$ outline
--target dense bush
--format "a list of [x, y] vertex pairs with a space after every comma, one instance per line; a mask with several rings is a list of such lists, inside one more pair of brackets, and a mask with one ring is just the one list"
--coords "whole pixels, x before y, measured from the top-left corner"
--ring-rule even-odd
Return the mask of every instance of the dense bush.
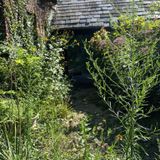
[[64, 48], [67, 47], [68, 39], [67, 41], [68, 34], [59, 35], [58, 34], [51, 35], [48, 27], [45, 37], [38, 37], [35, 26], [34, 15], [29, 15], [26, 10], [26, 0], [15, 0], [10, 3], [6, 3], [4, 7], [5, 11], [5, 17], [7, 21], [8, 29], [8, 36], [6, 40], [0, 42], [0, 108], [1, 112], [0, 117], [0, 159], [4, 160], [41, 159], [62, 159], [60, 147], [61, 143], [60, 143], [63, 138], [63, 130], [64, 130], [60, 124], [60, 115], [64, 113], [67, 108], [66, 104], [69, 90], [69, 83], [64, 73], [64, 68], [63, 63], [64, 59], [63, 54]]
[[5, 15], [8, 23], [9, 33], [8, 41], [4, 42], [2, 41], [0, 45], [1, 64], [1, 71], [2, 75], [1, 78], [1, 83], [4, 84], [2, 89], [7, 90], [17, 90], [18, 92], [22, 92], [30, 94], [34, 96], [41, 96], [45, 97], [50, 96], [56, 100], [62, 100], [66, 97], [69, 90], [69, 84], [64, 74], [64, 70], [63, 61], [64, 61], [63, 54], [64, 49], [67, 44], [67, 34], [61, 35], [52, 35], [46, 33], [46, 37], [36, 37], [36, 30], [34, 24], [34, 16], [28, 15], [25, 9], [26, 1], [15, 1], [11, 4], [6, 4], [5, 9]]

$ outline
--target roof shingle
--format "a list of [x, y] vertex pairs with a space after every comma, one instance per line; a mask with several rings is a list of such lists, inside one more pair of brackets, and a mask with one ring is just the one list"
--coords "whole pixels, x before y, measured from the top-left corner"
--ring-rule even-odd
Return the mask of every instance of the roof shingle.
[[112, 19], [116, 19], [119, 15], [120, 11], [122, 13], [130, 13], [134, 10], [133, 9], [137, 11], [138, 15], [142, 16], [148, 14], [150, 4], [158, 0], [135, 0], [134, 8], [130, 0], [57, 0], [56, 18], [53, 22], [53, 23], [56, 27], [60, 29], [75, 28], [82, 28], [103, 27], [109, 27], [111, 18], [112, 16]]

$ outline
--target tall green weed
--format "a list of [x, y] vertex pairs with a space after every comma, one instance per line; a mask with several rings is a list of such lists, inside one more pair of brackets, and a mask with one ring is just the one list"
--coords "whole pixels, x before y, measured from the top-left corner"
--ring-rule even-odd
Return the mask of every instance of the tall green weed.
[[158, 50], [159, 42], [159, 27], [160, 21], [155, 19], [156, 20], [147, 19], [133, 15], [135, 16], [128, 17], [130, 16], [122, 16], [118, 19], [118, 23], [113, 23], [114, 31], [111, 33], [102, 28], [100, 31], [96, 32], [89, 42], [85, 42], [85, 48], [87, 53], [89, 57], [89, 60], [87, 64], [87, 68], [98, 90], [100, 95], [112, 113], [116, 116], [119, 121], [122, 128], [121, 133], [123, 140], [121, 144], [122, 146], [121, 150], [125, 160], [138, 160], [142, 159], [141, 154], [141, 150], [144, 150], [144, 146], [141, 145], [141, 141], [147, 141], [151, 139], [150, 135], [152, 131], [148, 128], [144, 126], [140, 123], [144, 119], [148, 117], [151, 113], [157, 109], [153, 107], [148, 105], [147, 99], [151, 90], [157, 85], [159, 84], [159, 78], [160, 58]]

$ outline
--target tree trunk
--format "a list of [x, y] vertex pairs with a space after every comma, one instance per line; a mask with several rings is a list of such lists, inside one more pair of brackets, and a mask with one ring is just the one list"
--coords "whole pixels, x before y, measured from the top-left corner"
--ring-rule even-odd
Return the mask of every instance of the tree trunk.
[[7, 35], [6, 21], [4, 15], [4, 7], [3, 9], [4, 4], [4, 0], [0, 0], [0, 33], [1, 33], [0, 37], [1, 41], [3, 38], [4, 40]]
[[[50, 0], [29, 0], [27, 3], [26, 8], [27, 12], [35, 16], [37, 36], [40, 37], [44, 37], [45, 35], [45, 29], [47, 22], [48, 24], [49, 16], [51, 21], [54, 15], [55, 11], [55, 7], [56, 1]], [[16, 2], [16, 0], [0, 0], [0, 5], [4, 7], [1, 7], [0, 10], [0, 20], [2, 20], [2, 25], [0, 27], [1, 31], [6, 34], [4, 34], [7, 40], [9, 38], [10, 32], [9, 34], [8, 23], [9, 23], [7, 19], [5, 18], [4, 11], [3, 11], [6, 4], [12, 5], [12, 2]]]
[[45, 27], [48, 20], [48, 18], [52, 10], [56, 10], [54, 8], [55, 3], [54, 3], [50, 0], [44, 0], [46, 1], [38, 0], [29, 0], [28, 4], [27, 5], [27, 11], [30, 13], [35, 15], [36, 21], [36, 25], [37, 35], [41, 37], [45, 36]]

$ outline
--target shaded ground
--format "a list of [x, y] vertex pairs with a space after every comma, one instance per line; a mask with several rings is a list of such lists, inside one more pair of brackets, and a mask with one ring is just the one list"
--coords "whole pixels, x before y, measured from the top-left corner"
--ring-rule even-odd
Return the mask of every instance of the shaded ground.
[[72, 97], [73, 101], [72, 101], [74, 109], [78, 111], [80, 111], [91, 115], [95, 115], [104, 114], [105, 109], [99, 97], [98, 96], [96, 89], [94, 87], [84, 88], [78, 88], [78, 87], [73, 90]]
[[[96, 90], [93, 86], [89, 86], [85, 85], [85, 86], [74, 87], [72, 94], [72, 105], [74, 109], [77, 112], [87, 115], [91, 116], [91, 126], [92, 126], [96, 125], [104, 120], [107, 121], [107, 126], [104, 126], [104, 131], [105, 129], [107, 133], [107, 131], [110, 126], [114, 128], [116, 125], [116, 121], [111, 115], [111, 114], [104, 105], [102, 101], [99, 97]], [[143, 142], [145, 143], [144, 146], [146, 147], [147, 151], [149, 154], [149, 156], [145, 157], [144, 160], [154, 160], [155, 158], [154, 156], [157, 151], [156, 137], [154, 137], [149, 143], [147, 142]], [[147, 118], [147, 124], [152, 124], [156, 122], [158, 123], [160, 114], [158, 113], [156, 113], [152, 115], [151, 116], [148, 120]], [[142, 123], [146, 124], [146, 120]]]
[[106, 130], [111, 126], [109, 125], [115, 125], [115, 120], [112, 116], [111, 118], [111, 114], [107, 109], [107, 107], [106, 107], [101, 99], [98, 94], [96, 88], [95, 88], [92, 86], [86, 86], [84, 87], [80, 86], [82, 87], [77, 87], [73, 90], [72, 95], [72, 103], [74, 110], [78, 111], [76, 112], [81, 112], [90, 117], [91, 119], [90, 123], [92, 127], [93, 126], [96, 125], [102, 122], [103, 121], [107, 121], [107, 122], [106, 126], [104, 126]]

